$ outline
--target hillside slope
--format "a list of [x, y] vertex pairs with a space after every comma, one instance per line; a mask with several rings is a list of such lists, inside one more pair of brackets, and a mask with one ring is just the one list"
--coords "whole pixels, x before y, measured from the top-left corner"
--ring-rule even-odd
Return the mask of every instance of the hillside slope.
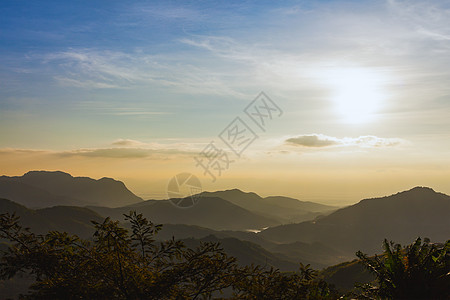
[[91, 221], [95, 221], [99, 222], [103, 220], [101, 216], [91, 210], [85, 208], [69, 206], [57, 206], [48, 208], [33, 210], [9, 200], [5, 199], [0, 199], [0, 213], [14, 213], [20, 217], [20, 224], [24, 227], [29, 227], [33, 233], [43, 234], [53, 230], [75, 234], [81, 237], [86, 238], [92, 236], [94, 229]]
[[174, 206], [168, 200], [152, 201], [148, 201], [145, 205], [133, 206], [129, 206], [112, 209], [101, 207], [95, 207], [89, 206], [89, 208], [103, 215], [121, 219], [122, 213], [127, 213], [131, 210], [135, 210], [143, 215], [154, 223], [171, 224], [180, 224], [195, 225], [217, 230], [235, 230], [260, 229], [281, 224], [275, 220], [261, 216], [223, 199], [216, 197], [209, 197], [203, 196], [197, 204], [190, 208], [186, 209], [181, 209]]
[[284, 255], [271, 253], [260, 246], [254, 243], [246, 241], [242, 241], [238, 239], [229, 237], [227, 238], [219, 238], [213, 235], [208, 236], [200, 239], [186, 239], [182, 240], [188, 248], [194, 248], [198, 246], [200, 242], [209, 242], [220, 243], [220, 245], [228, 255], [232, 256], [237, 258], [237, 262], [241, 265], [247, 265], [256, 264], [258, 265], [277, 268], [283, 271], [293, 271], [298, 270], [298, 263], [293, 262], [283, 256]]
[[262, 237], [272, 241], [286, 243], [298, 241], [310, 243], [319, 242], [350, 255], [358, 250], [372, 254], [380, 251], [381, 243], [385, 238], [401, 243], [407, 243], [420, 236], [427, 237], [436, 242], [444, 241], [450, 237], [450, 196], [436, 192], [429, 188], [417, 187], [407, 191], [385, 197], [363, 200], [356, 204], [339, 210], [315, 221], [286, 225], [270, 228], [260, 233]]

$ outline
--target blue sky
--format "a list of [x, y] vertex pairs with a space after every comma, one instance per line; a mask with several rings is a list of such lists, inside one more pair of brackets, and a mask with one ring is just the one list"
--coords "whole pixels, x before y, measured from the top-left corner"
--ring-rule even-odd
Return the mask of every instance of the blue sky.
[[[215, 185], [205, 184], [208, 189], [232, 188], [244, 181], [242, 188], [268, 194], [274, 193], [317, 198], [322, 201], [352, 201], [379, 191], [392, 192], [415, 185], [428, 185], [450, 193], [448, 181], [449, 152], [450, 72], [450, 1], [164, 1], [38, 1], [1, 1], [0, 7], [0, 161], [5, 174], [18, 175], [29, 169], [60, 169], [76, 174], [96, 177], [109, 176], [124, 180], [137, 194], [162, 196], [168, 177], [179, 169], [197, 172], [191, 158], [222, 131], [260, 91], [265, 91], [284, 111], [283, 117], [276, 121], [246, 153], [245, 157]], [[266, 186], [271, 177], [262, 173], [275, 168], [281, 182], [271, 189]], [[320, 187], [323, 183], [334, 187], [338, 196], [325, 194]], [[335, 178], [338, 171], [348, 172], [343, 183]], [[300, 187], [295, 178], [315, 178]], [[360, 187], [357, 192], [351, 192], [351, 180], [356, 180]], [[395, 185], [390, 178], [402, 177]]]

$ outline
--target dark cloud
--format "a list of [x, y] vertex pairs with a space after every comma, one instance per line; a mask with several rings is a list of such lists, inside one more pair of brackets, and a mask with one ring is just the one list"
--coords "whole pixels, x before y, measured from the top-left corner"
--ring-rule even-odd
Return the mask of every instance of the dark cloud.
[[304, 135], [295, 137], [286, 140], [287, 143], [299, 146], [310, 147], [324, 147], [333, 146], [338, 144], [338, 142], [329, 137], [321, 135]]

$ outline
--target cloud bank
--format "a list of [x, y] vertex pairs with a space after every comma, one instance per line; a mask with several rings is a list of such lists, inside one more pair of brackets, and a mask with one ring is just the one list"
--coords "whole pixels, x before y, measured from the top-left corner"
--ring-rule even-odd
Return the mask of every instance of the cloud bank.
[[141, 158], [157, 160], [164, 160], [182, 158], [188, 158], [198, 153], [194, 145], [177, 143], [171, 144], [147, 143], [131, 139], [118, 139], [110, 143], [111, 147], [83, 148], [58, 151], [50, 150], [34, 149], [0, 148], [0, 156], [13, 155], [44, 155], [59, 158], [81, 157], [102, 158], [125, 159]]
[[397, 138], [383, 138], [375, 136], [367, 135], [369, 136], [352, 137], [348, 137], [340, 138], [328, 136], [321, 134], [308, 134], [306, 135], [301, 135], [289, 138], [285, 140], [285, 143], [289, 145], [302, 147], [315, 148], [351, 146], [366, 148], [370, 148], [393, 147], [402, 145], [408, 143], [405, 140]]

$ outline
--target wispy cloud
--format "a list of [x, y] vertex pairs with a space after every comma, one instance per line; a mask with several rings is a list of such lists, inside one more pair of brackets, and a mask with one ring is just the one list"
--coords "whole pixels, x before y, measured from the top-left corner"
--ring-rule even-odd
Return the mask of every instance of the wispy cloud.
[[99, 100], [95, 101], [91, 101], [88, 100], [84, 101], [78, 101], [73, 104], [72, 108], [93, 114], [99, 115], [120, 116], [126, 117], [141, 118], [149, 118], [174, 114], [174, 112], [165, 111], [159, 110], [151, 110], [155, 108], [155, 104], [151, 107], [144, 101], [129, 101], [112, 101], [114, 100], [103, 101]]
[[0, 148], [0, 155], [15, 154], [47, 154], [51, 152], [47, 150], [31, 149], [26, 149], [8, 148]]
[[393, 13], [402, 21], [409, 25], [418, 33], [431, 39], [442, 40], [448, 40], [450, 35], [450, 30], [449, 26], [450, 20], [450, 1], [415, 1], [393, 0], [388, 0], [387, 2], [389, 10]]
[[72, 49], [65, 51], [47, 54], [42, 57], [43, 62], [48, 64], [51, 63], [59, 67], [63, 73], [54, 77], [60, 84], [84, 88], [125, 88], [144, 80], [151, 80], [151, 78], [138, 69], [139, 66], [151, 64], [152, 58], [146, 55], [145, 60], [138, 63], [139, 58], [130, 54], [117, 51], [102, 51], [84, 48], [86, 49]]
[[167, 112], [149, 111], [113, 111], [111, 112], [105, 112], [102, 114], [106, 114], [120, 116], [148, 116], [161, 115], [172, 114]]
[[63, 86], [68, 86], [82, 88], [87, 88], [104, 89], [117, 88], [120, 86], [111, 83], [101, 82], [94, 80], [79, 79], [69, 78], [58, 75], [59, 76], [54, 76], [54, 79]]
[[[92, 48], [74, 48], [44, 55], [42, 60], [57, 67], [53, 78], [62, 85], [90, 89], [125, 89], [153, 85], [184, 93], [196, 94], [227, 95], [239, 98], [248, 98], [247, 92], [249, 88], [262, 86], [280, 91], [299, 91], [311, 88], [311, 71], [323, 66], [328, 69], [341, 60], [344, 53], [354, 63], [369, 66], [390, 64], [390, 69], [403, 71], [407, 67], [403, 78], [413, 82], [412, 87], [425, 76], [431, 77], [433, 69], [419, 74], [409, 70], [422, 63], [416, 56], [429, 53], [426, 49], [433, 51], [449, 49], [448, 12], [444, 5], [433, 2], [422, 4], [417, 1], [389, 1], [377, 4], [372, 11], [358, 7], [357, 13], [349, 12], [347, 5], [313, 5], [307, 8], [298, 5], [286, 6], [272, 10], [274, 24], [261, 23], [261, 29], [255, 28], [248, 32], [239, 35], [232, 30], [193, 33], [185, 32], [164, 46], [171, 50], [155, 52], [140, 49], [128, 50], [103, 50]], [[185, 22], [180, 20], [195, 22], [205, 16], [199, 7], [189, 6], [153, 5], [132, 5], [129, 13], [140, 18], [159, 19], [169, 22]], [[277, 28], [278, 32], [270, 34], [270, 40], [263, 33], [265, 28]], [[443, 42], [437, 47], [430, 47], [428, 38]], [[238, 16], [234, 15], [225, 21], [232, 23]], [[438, 67], [449, 60], [442, 56]], [[208, 12], [213, 14], [207, 17], [209, 23], [217, 11]], [[449, 72], [439, 69], [441, 75]], [[284, 18], [287, 11], [290, 17]]]
[[[196, 57], [185, 54], [168, 55], [162, 54], [151, 54], [140, 51], [129, 52], [115, 51], [108, 51], [89, 48], [73, 49], [65, 51], [33, 56], [31, 58], [41, 59], [44, 63], [54, 67], [54, 80], [62, 85], [90, 89], [128, 89], [132, 88], [154, 86], [170, 88], [172, 92], [199, 94], [210, 94], [231, 95], [235, 97], [243, 97], [243, 94], [235, 90], [232, 86], [228, 85], [226, 79], [230, 75], [212, 69], [207, 63], [200, 63]], [[194, 63], [190, 62], [190, 58]]]
[[262, 55], [264, 51], [262, 47], [258, 47], [258, 45], [253, 45], [243, 44], [234, 39], [230, 37], [224, 36], [207, 36], [197, 35], [192, 37], [180, 39], [180, 42], [198, 48], [212, 52], [215, 55], [224, 58], [239, 61], [250, 63], [257, 63], [261, 62]]
[[362, 136], [354, 138], [350, 137], [346, 137], [342, 138], [332, 137], [321, 134], [309, 134], [307, 135], [301, 135], [289, 138], [285, 140], [285, 144], [296, 146], [313, 148], [332, 147], [353, 146], [365, 148], [369, 148], [392, 147], [398, 146], [408, 143], [405, 140], [397, 138], [382, 138], [375, 136]]
[[176, 157], [187, 156], [191, 156], [194, 154], [192, 152], [175, 149], [155, 149], [137, 148], [120, 147], [116, 148], [92, 149], [82, 149], [67, 151], [56, 153], [58, 156], [65, 157], [70, 157], [79, 156], [86, 157], [109, 158], [125, 159], [130, 158], [148, 158], [160, 160], [172, 159]]
[[143, 18], [153, 18], [158, 20], [171, 21], [171, 22], [177, 19], [183, 20], [187, 20], [198, 21], [203, 15], [197, 10], [191, 8], [180, 6], [172, 5], [167, 3], [164, 5], [159, 5], [154, 3], [152, 4], [141, 4], [133, 6], [130, 11], [133, 15], [142, 17]]

